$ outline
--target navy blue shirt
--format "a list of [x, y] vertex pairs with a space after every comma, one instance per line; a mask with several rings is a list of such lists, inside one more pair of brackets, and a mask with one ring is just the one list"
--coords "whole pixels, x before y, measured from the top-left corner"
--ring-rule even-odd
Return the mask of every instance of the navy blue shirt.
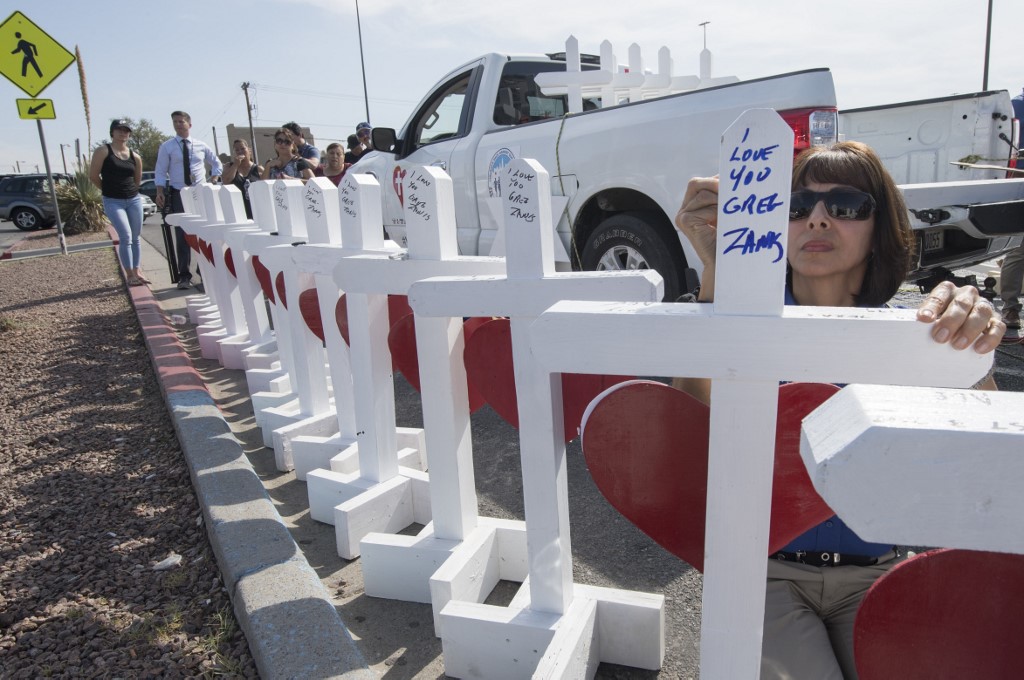
[[[871, 543], [863, 540], [837, 516], [833, 516], [795, 539], [783, 548], [782, 552], [832, 552], [871, 557], [880, 556], [893, 549], [892, 544]], [[797, 305], [788, 286], [785, 292], [785, 305]]]

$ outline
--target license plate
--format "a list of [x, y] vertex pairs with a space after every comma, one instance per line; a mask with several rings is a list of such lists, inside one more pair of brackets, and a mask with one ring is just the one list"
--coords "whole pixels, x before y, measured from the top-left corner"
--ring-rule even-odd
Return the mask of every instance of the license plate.
[[933, 230], [931, 231], [926, 231], [923, 236], [923, 251], [926, 253], [942, 250], [944, 246], [944, 230]]

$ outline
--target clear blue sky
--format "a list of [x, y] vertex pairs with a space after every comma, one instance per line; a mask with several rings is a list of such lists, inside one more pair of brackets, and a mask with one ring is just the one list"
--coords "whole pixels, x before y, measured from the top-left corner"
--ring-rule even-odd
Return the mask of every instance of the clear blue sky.
[[[537, 53], [563, 50], [566, 36], [575, 34], [583, 51], [597, 53], [601, 40], [610, 39], [621, 64], [625, 62], [629, 43], [640, 44], [647, 68], [656, 68], [656, 51], [665, 44], [672, 50], [676, 75], [697, 74], [702, 40], [701, 22], [708, 21], [707, 42], [714, 55], [714, 73], [747, 79], [815, 67], [830, 67], [833, 73], [841, 109], [978, 91], [982, 86], [987, 0], [938, 3], [933, 0], [796, 1], [728, 0], [698, 3], [685, 0], [649, 0], [601, 5], [587, 0], [518, 0], [514, 3], [482, 3], [475, 0], [361, 0], [360, 7], [371, 123], [398, 128], [435, 80], [458, 65], [486, 52]], [[354, 0], [180, 0], [166, 3], [95, 0], [36, 0], [19, 4], [5, 2], [0, 21], [18, 9], [71, 51], [81, 49], [90, 100], [93, 144], [106, 137], [111, 117], [146, 118], [171, 135], [170, 111], [183, 108], [193, 116], [193, 134], [202, 139], [227, 149], [226, 124], [247, 124], [241, 82], [255, 84], [256, 125], [273, 126], [293, 119], [312, 129], [318, 143], [346, 138], [365, 115]], [[995, 0], [988, 87], [1018, 93], [1024, 85], [1024, 61], [1019, 33], [1024, 25], [1023, 0]], [[38, 96], [53, 100], [58, 119], [43, 124], [53, 170], [61, 170], [61, 146], [80, 140], [84, 151], [88, 136], [77, 71], [74, 64]], [[12, 172], [16, 161], [28, 172], [44, 165], [35, 122], [19, 120], [15, 100], [28, 97], [4, 78], [0, 83], [0, 173]], [[70, 165], [73, 148], [64, 147]]]

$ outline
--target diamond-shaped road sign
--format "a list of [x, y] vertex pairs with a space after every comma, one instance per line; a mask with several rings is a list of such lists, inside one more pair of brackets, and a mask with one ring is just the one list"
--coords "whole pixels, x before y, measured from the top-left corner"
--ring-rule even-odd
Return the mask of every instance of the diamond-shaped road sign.
[[71, 64], [75, 61], [75, 56], [20, 12], [16, 11], [0, 25], [0, 73], [31, 97], [35, 97], [42, 91]]

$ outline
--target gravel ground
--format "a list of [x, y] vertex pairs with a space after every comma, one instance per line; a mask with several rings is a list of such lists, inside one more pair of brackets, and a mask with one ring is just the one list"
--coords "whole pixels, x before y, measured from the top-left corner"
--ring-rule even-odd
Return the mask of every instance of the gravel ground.
[[[0, 446], [0, 498], [4, 499], [0, 521], [0, 677], [258, 677], [243, 634], [238, 628], [202, 523], [200, 509], [112, 249], [99, 249], [77, 254], [0, 262]], [[55, 247], [55, 232], [35, 234], [21, 248]], [[103, 234], [69, 238], [69, 243], [103, 240]], [[175, 565], [165, 570], [153, 568], [166, 559]]]

